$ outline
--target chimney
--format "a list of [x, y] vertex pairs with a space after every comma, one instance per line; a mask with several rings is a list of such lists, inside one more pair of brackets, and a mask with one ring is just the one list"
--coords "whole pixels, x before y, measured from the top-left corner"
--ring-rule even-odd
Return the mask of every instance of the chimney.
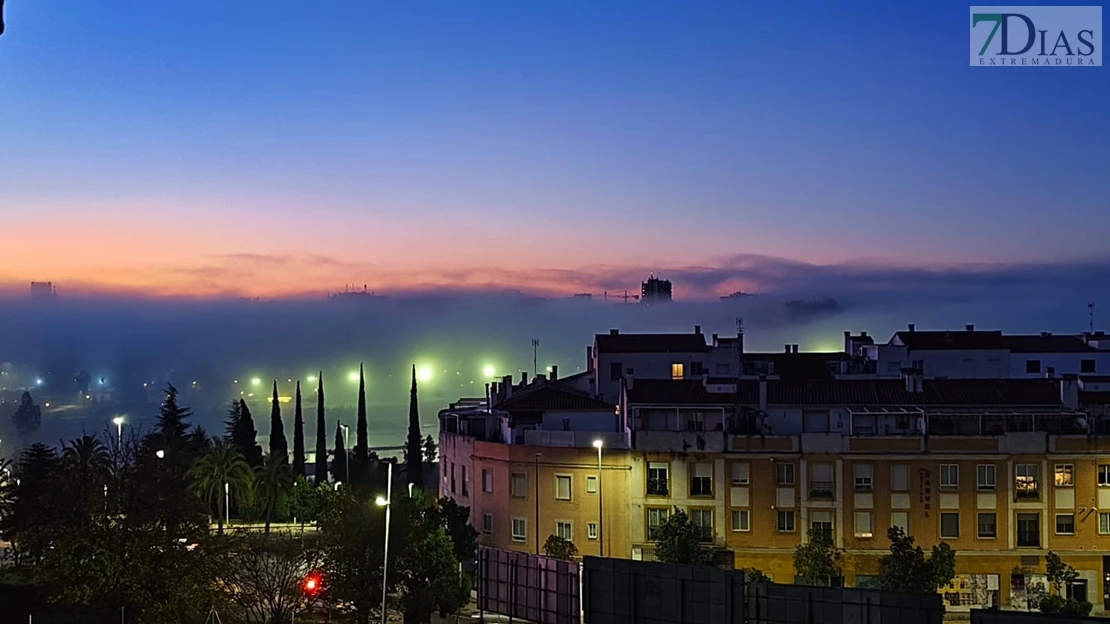
[[846, 341], [851, 338], [851, 332], [849, 331], [844, 331], [843, 333]]
[[549, 377], [551, 382], [558, 381], [558, 365], [552, 365]]
[[699, 325], [695, 325], [694, 328], [694, 334], [697, 335], [701, 335], [701, 326]]
[[528, 373], [525, 371], [521, 371], [521, 385], [523, 386], [527, 386], [528, 384]]
[[491, 383], [485, 383], [485, 392], [486, 406], [487, 410], [492, 410], [491, 387]]
[[632, 390], [634, 386], [634, 378], [633, 374], [629, 373], [623, 378], [625, 387], [628, 390]]
[[593, 369], [593, 346], [586, 346], [586, 362], [588, 371]]
[[791, 351], [791, 345], [789, 344], [785, 344], [784, 347], [784, 352], [785, 354], [789, 354]]
[[759, 377], [759, 410], [765, 413], [767, 409], [768, 398], [767, 393], [767, 376], [762, 374]]
[[513, 378], [511, 375], [507, 375], [502, 378], [502, 387], [500, 395], [503, 399], [507, 399], [512, 396], [513, 388]]
[[867, 338], [868, 336], [868, 335], [867, 331], [861, 331], [860, 337], [863, 338]]
[[972, 332], [975, 330], [975, 326], [972, 324], [969, 324], [965, 325], [965, 330], [968, 332]]
[[913, 323], [909, 323], [908, 326], [908, 331], [911, 332], [911, 333], [915, 331], [915, 324]]
[[615, 336], [619, 335], [619, 329], [610, 329], [610, 331], [609, 335], [611, 336]]
[[718, 342], [719, 336], [717, 333], [713, 333], [712, 336], [712, 341], [714, 346], [717, 346]]
[[792, 346], [792, 353], [795, 354], [799, 353], [799, 345], [795, 344], [793, 345]]
[[1055, 367], [1047, 367], [1045, 375], [1046, 380], [1047, 379], [1053, 379], [1055, 376]]

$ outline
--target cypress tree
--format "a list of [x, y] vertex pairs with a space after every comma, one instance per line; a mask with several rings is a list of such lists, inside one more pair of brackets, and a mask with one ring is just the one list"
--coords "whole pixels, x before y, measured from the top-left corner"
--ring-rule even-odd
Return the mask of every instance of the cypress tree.
[[282, 462], [288, 465], [288, 444], [284, 429], [279, 402], [277, 382], [275, 378], [273, 385], [269, 445], [269, 453], [273, 456], [280, 458]]
[[348, 476], [347, 471], [349, 463], [349, 458], [343, 433], [343, 428], [341, 423], [337, 422], [334, 445], [334, 450], [331, 465], [331, 473], [335, 482], [348, 485]]
[[295, 402], [295, 422], [293, 458], [293, 471], [295, 476], [302, 476], [306, 475], [305, 460], [304, 423], [303, 419], [300, 380], [298, 380], [296, 385]]
[[252, 468], [261, 465], [263, 453], [261, 446], [257, 442], [257, 433], [251, 412], [244, 400], [241, 399], [237, 402], [233, 402], [229, 410], [229, 417], [226, 423], [226, 433], [225, 438], [236, 448], [241, 452], [247, 462]]
[[355, 467], [354, 474], [359, 482], [363, 482], [367, 477], [369, 461], [368, 432], [364, 372], [363, 366], [360, 362], [357, 416], [356, 446], [354, 446], [353, 461]]
[[423, 439], [421, 435], [417, 393], [417, 384], [415, 366], [413, 364], [410, 397], [409, 423], [407, 440], [405, 448], [406, 462], [406, 472], [408, 480], [415, 489], [423, 489], [424, 485], [423, 462]]
[[316, 424], [316, 436], [315, 481], [318, 484], [326, 483], [328, 478], [327, 459], [325, 400], [323, 375], [321, 370], [318, 378]]

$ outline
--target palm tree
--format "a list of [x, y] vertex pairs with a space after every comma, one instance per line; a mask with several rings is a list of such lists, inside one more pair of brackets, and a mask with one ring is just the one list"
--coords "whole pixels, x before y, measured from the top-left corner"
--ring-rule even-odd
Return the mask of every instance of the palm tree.
[[112, 459], [108, 447], [98, 438], [88, 435], [68, 441], [64, 448], [62, 458], [69, 469], [76, 472], [82, 480], [88, 480], [99, 482], [104, 479], [112, 472]]
[[193, 465], [188, 472], [193, 481], [193, 490], [210, 505], [216, 502], [218, 533], [222, 535], [224, 527], [225, 511], [225, 488], [240, 501], [245, 502], [250, 498], [253, 479], [250, 467], [240, 451], [230, 443], [222, 439], [215, 439], [213, 443]]
[[265, 535], [269, 534], [273, 514], [279, 500], [283, 493], [292, 487], [293, 481], [293, 474], [289, 467], [286, 456], [282, 453], [271, 453], [263, 458], [262, 464], [256, 468], [254, 490], [263, 506], [265, 521]]

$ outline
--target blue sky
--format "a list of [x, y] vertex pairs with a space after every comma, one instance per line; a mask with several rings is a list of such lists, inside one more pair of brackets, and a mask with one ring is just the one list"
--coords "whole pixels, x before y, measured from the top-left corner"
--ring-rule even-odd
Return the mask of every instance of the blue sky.
[[[0, 283], [41, 279], [161, 292], [202, 271], [213, 293], [253, 282], [260, 293], [306, 290], [310, 284], [368, 272], [381, 288], [449, 281], [456, 271], [559, 269], [588, 287], [599, 272], [719, 266], [741, 252], [828, 266], [860, 260], [911, 266], [1069, 262], [1104, 257], [1110, 222], [1110, 85], [1105, 68], [968, 68], [968, 4], [951, 2], [427, 2], [204, 0], [7, 0], [8, 31], [0, 40], [0, 210], [15, 225], [51, 233], [52, 249], [33, 238], [11, 243], [26, 263], [0, 268]], [[236, 253], [266, 255], [327, 254], [326, 268], [217, 275], [211, 258]], [[484, 276], [474, 286], [520, 286]]]

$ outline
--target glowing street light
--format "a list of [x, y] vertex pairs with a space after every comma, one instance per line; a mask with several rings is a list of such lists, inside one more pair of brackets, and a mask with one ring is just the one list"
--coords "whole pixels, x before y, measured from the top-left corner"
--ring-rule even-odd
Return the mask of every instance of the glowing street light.
[[375, 502], [378, 506], [385, 507], [385, 542], [383, 554], [383, 563], [382, 572], [383, 576], [382, 585], [382, 596], [381, 607], [382, 613], [381, 620], [382, 624], [387, 624], [387, 571], [389, 538], [392, 480], [392, 474], [393, 462], [387, 463], [387, 494], [385, 498], [378, 496]]
[[165, 455], [165, 451], [160, 449], [156, 451], [156, 457], [159, 459], [164, 459]]
[[117, 427], [117, 440], [118, 448], [122, 448], [122, 427], [124, 423], [124, 418], [121, 416], [115, 416], [112, 421]]
[[598, 483], [597, 483], [599, 507], [598, 538], [600, 556], [604, 556], [603, 527], [602, 483], [602, 458], [603, 440], [597, 439], [593, 441], [593, 446], [597, 449], [598, 457]]
[[257, 386], [261, 384], [261, 379], [257, 377], [255, 377], [251, 379], [251, 385]]
[[360, 377], [359, 378], [359, 373], [356, 371], [351, 371], [348, 375], [348, 380], [352, 382], [358, 382]]
[[495, 376], [496, 370], [494, 366], [490, 365], [485, 365], [482, 370], [483, 376], [486, 378], [491, 378]]
[[432, 368], [428, 366], [422, 366], [418, 367], [416, 372], [418, 381], [424, 382], [428, 381], [432, 378], [433, 374]]
[[313, 375], [310, 375], [306, 378], [309, 383], [316, 383], [317, 379], [317, 377]]

